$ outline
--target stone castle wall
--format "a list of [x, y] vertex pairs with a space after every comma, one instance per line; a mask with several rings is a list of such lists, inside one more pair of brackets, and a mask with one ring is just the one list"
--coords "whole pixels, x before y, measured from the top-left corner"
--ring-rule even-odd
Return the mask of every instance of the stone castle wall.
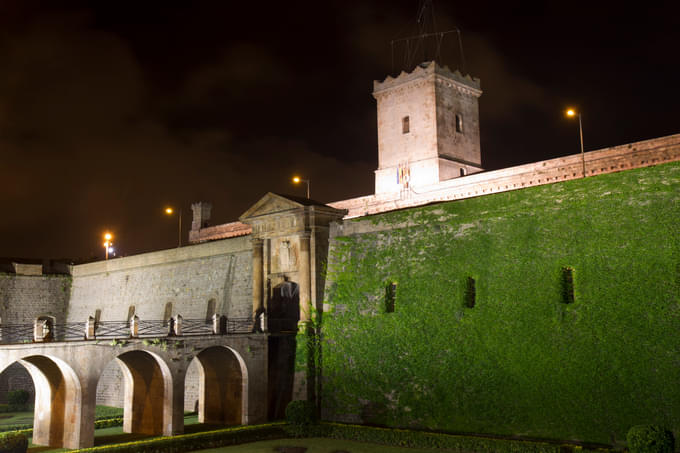
[[200, 319], [212, 315], [207, 312], [210, 302], [214, 302], [215, 312], [231, 317], [249, 317], [251, 310], [251, 250], [249, 238], [243, 237], [105, 261], [76, 266], [72, 269], [73, 285], [67, 316], [69, 322], [81, 322], [100, 311], [99, 321], [126, 321], [131, 307], [141, 320], [162, 320], [170, 313], [173, 317], [178, 314], [187, 319]]
[[[0, 325], [21, 324], [32, 323], [34, 319], [43, 316], [54, 317], [57, 322], [64, 322], [66, 318], [66, 310], [71, 287], [71, 277], [67, 275], [21, 275], [2, 273], [0, 277]], [[0, 403], [7, 403], [7, 392], [22, 389], [29, 391], [32, 400], [35, 393], [33, 382], [28, 372], [22, 365], [15, 363], [4, 372], [0, 374]]]
[[39, 316], [50, 316], [55, 317], [57, 322], [64, 322], [71, 286], [71, 277], [67, 275], [30, 275], [0, 274], [0, 318], [1, 324], [11, 324], [30, 323]]
[[[235, 318], [250, 316], [252, 303], [251, 288], [251, 248], [249, 238], [243, 237], [192, 246], [77, 266], [72, 271], [74, 284], [68, 312], [68, 321], [78, 322], [96, 314], [100, 309], [100, 321], [118, 321], [127, 319], [131, 305], [141, 320], [158, 320], [179, 314], [187, 319], [199, 319], [211, 316], [207, 311], [213, 307], [216, 313]], [[98, 383], [97, 404], [122, 407], [124, 391], [122, 371], [116, 362], [111, 362], [103, 372]], [[196, 364], [192, 363], [187, 371], [185, 389], [185, 410], [194, 410], [198, 396], [198, 372]]]

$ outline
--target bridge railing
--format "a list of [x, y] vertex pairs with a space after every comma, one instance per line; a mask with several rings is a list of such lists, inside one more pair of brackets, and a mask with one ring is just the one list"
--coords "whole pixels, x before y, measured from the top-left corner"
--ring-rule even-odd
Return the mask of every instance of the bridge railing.
[[86, 339], [87, 334], [86, 329], [85, 323], [79, 322], [69, 322], [71, 323], [54, 324], [53, 327], [54, 331], [53, 333], [55, 341], [73, 341], [82, 340]]
[[130, 338], [130, 325], [129, 321], [99, 321], [94, 324], [94, 333], [93, 337], [97, 339], [115, 339]]
[[[172, 319], [168, 320], [142, 320], [135, 317], [132, 322], [133, 324], [133, 330], [132, 337], [163, 337], [172, 335], [174, 332]], [[136, 333], [134, 323], [136, 322]]]
[[34, 324], [2, 324], [0, 327], [0, 344], [29, 343], [33, 341], [34, 329]]
[[156, 338], [175, 336], [221, 335], [245, 334], [254, 332], [254, 327], [252, 319], [248, 317], [238, 318], [228, 318], [224, 316], [215, 315], [210, 319], [183, 318], [179, 315], [167, 320], [143, 320], [136, 316], [127, 321], [96, 321], [92, 316], [85, 322], [78, 322], [56, 323], [49, 319], [38, 318], [31, 324], [0, 324], [0, 344], [15, 344], [39, 342], [60, 342], [105, 339]]
[[[207, 335], [214, 334], [214, 323], [212, 319], [207, 319], [203, 318], [197, 319], [185, 318], [181, 318], [181, 322], [175, 321], [175, 334], [180, 336], [203, 335]], [[178, 327], [180, 323], [182, 327]]]
[[253, 322], [251, 318], [226, 318], [226, 330], [224, 333], [228, 335], [231, 334], [248, 333], [252, 332], [253, 328]]

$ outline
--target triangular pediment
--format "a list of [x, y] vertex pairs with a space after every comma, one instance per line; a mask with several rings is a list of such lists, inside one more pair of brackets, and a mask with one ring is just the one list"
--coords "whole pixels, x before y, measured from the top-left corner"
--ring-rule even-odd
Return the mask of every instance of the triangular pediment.
[[273, 214], [298, 208], [302, 208], [306, 205], [299, 202], [271, 192], [269, 192], [250, 208], [239, 217], [240, 221], [247, 223], [246, 220], [266, 215]]

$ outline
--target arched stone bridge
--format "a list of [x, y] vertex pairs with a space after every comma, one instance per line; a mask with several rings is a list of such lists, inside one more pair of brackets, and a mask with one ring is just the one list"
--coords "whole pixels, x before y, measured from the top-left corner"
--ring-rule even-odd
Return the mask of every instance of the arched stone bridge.
[[184, 387], [187, 368], [194, 359], [199, 364], [199, 421], [205, 423], [228, 424], [247, 424], [263, 422], [267, 417], [268, 367], [268, 333], [236, 333], [219, 335], [172, 336], [151, 338], [135, 338], [104, 340], [56, 341], [6, 345], [0, 346], [0, 372], [15, 362], [21, 363], [29, 372], [34, 381], [36, 391], [33, 440], [34, 444], [73, 448], [93, 446], [97, 383], [103, 370], [111, 361], [116, 360], [123, 371], [125, 384], [124, 405], [124, 432], [169, 435], [183, 433]]

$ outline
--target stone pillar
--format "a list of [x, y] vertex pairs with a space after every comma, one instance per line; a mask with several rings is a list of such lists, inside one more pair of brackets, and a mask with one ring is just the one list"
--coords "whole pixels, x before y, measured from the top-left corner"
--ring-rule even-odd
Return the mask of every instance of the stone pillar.
[[134, 338], [138, 337], [139, 323], [139, 317], [136, 315], [130, 319], [130, 336]]
[[310, 233], [304, 233], [299, 236], [300, 247], [299, 248], [299, 256], [300, 260], [299, 267], [299, 292], [300, 314], [300, 322], [306, 322], [311, 320], [311, 300], [310, 257]]
[[183, 319], [181, 315], [177, 314], [174, 319], [174, 335], [179, 336], [183, 335], [182, 334], [182, 327]]
[[50, 327], [48, 322], [49, 321], [37, 318], [34, 322], [34, 342], [42, 342], [47, 340], [49, 336], [50, 332]]
[[95, 326], [96, 322], [94, 317], [90, 316], [89, 316], [86, 322], [85, 327], [85, 338], [86, 340], [90, 340], [95, 339]]
[[259, 238], [253, 238], [251, 242], [252, 244], [252, 272], [253, 270], [252, 286], [253, 303], [252, 310], [253, 322], [256, 322], [257, 317], [263, 310], [263, 240]]

